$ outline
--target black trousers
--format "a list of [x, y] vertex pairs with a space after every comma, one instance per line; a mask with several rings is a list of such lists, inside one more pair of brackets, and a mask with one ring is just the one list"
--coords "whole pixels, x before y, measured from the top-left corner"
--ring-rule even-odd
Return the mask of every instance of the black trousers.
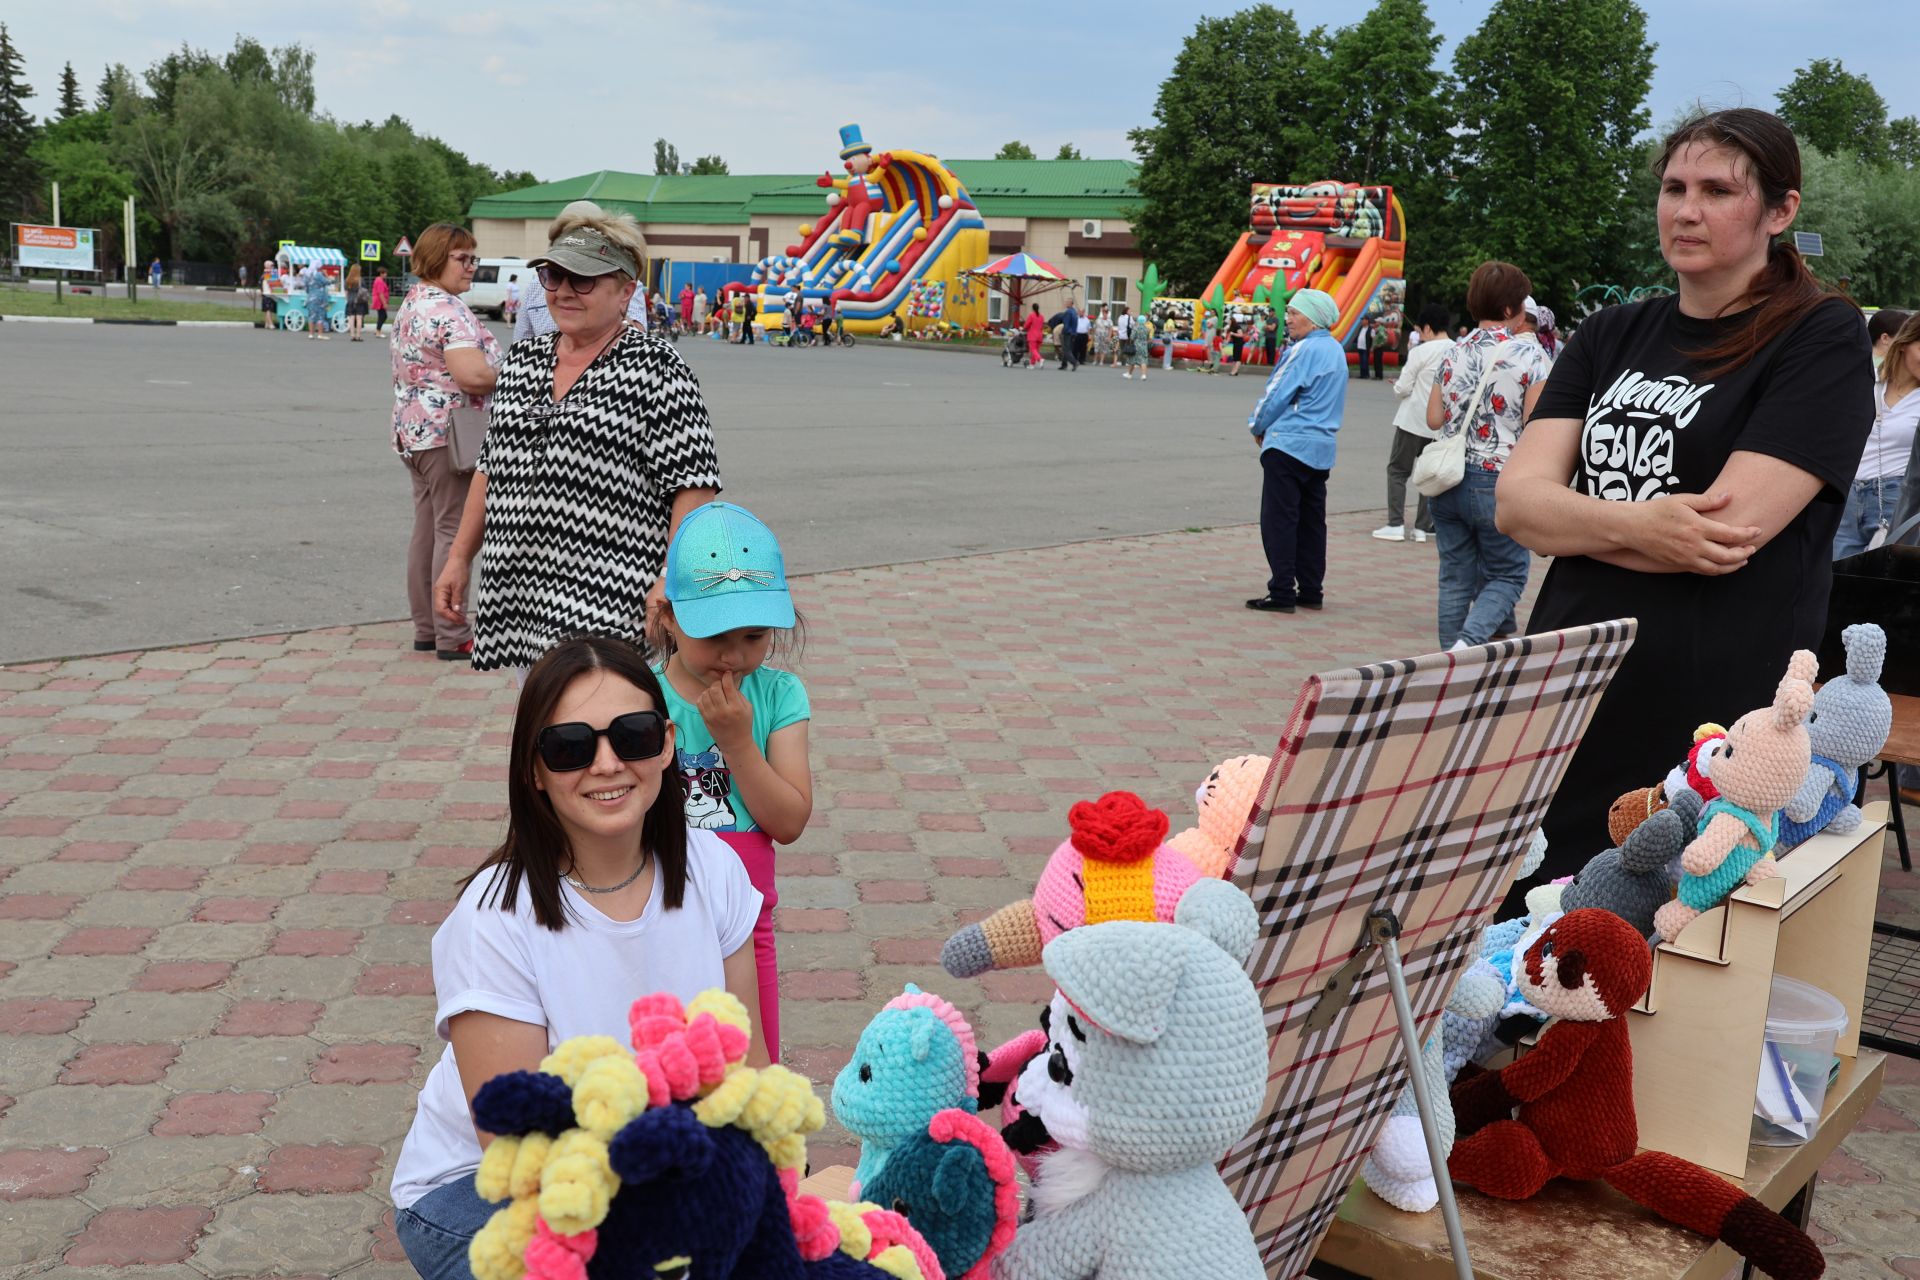
[[1386, 347], [1382, 346], [1373, 349], [1370, 353], [1372, 361], [1373, 376], [1374, 380], [1384, 380], [1384, 375]]
[[1312, 468], [1278, 448], [1267, 448], [1260, 455], [1264, 475], [1260, 517], [1263, 546], [1270, 569], [1268, 596], [1281, 603], [1318, 603], [1323, 599], [1327, 541], [1326, 518], [1326, 483], [1329, 471]]

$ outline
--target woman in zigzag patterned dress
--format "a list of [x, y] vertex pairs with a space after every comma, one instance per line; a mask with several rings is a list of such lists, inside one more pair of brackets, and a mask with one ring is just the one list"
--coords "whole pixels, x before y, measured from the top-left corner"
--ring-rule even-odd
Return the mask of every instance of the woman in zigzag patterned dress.
[[436, 589], [436, 604], [449, 618], [463, 615], [471, 567], [478, 560], [472, 665], [477, 669], [527, 669], [556, 641], [586, 632], [615, 635], [644, 646], [648, 615], [672, 531], [685, 513], [713, 499], [721, 489], [710, 420], [695, 378], [672, 346], [625, 324], [625, 311], [645, 261], [645, 241], [631, 215], [593, 212], [558, 234], [546, 253], [533, 260], [559, 332], [515, 344], [501, 369], [487, 434], [458, 537]]

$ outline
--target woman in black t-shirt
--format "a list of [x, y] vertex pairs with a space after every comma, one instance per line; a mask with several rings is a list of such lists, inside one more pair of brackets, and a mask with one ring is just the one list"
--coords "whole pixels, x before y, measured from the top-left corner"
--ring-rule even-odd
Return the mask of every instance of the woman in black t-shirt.
[[1498, 523], [1503, 532], [1553, 561], [1529, 623], [1533, 633], [1627, 616], [1639, 619], [1638, 635], [1578, 747], [1545, 821], [1550, 850], [1539, 879], [1566, 875], [1607, 844], [1606, 808], [1623, 791], [1657, 782], [1684, 756], [1699, 723], [1723, 722], [1768, 702], [1794, 648], [1817, 648], [1826, 622], [1832, 537], [1871, 422], [1872, 367], [1865, 327], [1855, 306], [1817, 283], [1795, 249], [1777, 241], [1799, 211], [1800, 162], [1793, 135], [1777, 117], [1740, 108], [1689, 121], [1668, 138], [1658, 163], [1661, 252], [1678, 276], [1678, 294], [1601, 311], [1587, 320], [1563, 352], [1498, 485]]

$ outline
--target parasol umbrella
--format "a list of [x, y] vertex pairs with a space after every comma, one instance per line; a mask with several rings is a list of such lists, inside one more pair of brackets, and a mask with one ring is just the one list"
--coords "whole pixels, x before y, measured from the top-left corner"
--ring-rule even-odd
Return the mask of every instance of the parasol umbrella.
[[1029, 298], [1059, 289], [1074, 287], [1077, 281], [1046, 261], [1022, 251], [989, 262], [981, 266], [961, 273], [964, 277], [979, 281], [991, 290], [1005, 294], [1011, 299], [1013, 311], [1017, 317], [1024, 293]]

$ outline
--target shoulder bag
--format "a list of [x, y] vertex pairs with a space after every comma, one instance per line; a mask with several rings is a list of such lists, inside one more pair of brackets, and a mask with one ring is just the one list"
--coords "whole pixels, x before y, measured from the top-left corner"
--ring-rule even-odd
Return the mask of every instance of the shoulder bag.
[[474, 471], [481, 454], [490, 415], [487, 407], [455, 407], [451, 411], [447, 435], [448, 458], [451, 470], [458, 474], [467, 474]]
[[1503, 353], [1497, 353], [1488, 362], [1461, 418], [1462, 428], [1451, 435], [1443, 436], [1426, 446], [1416, 460], [1408, 481], [1420, 495], [1431, 498], [1455, 488], [1463, 479], [1465, 472], [1467, 431], [1475, 420]]

